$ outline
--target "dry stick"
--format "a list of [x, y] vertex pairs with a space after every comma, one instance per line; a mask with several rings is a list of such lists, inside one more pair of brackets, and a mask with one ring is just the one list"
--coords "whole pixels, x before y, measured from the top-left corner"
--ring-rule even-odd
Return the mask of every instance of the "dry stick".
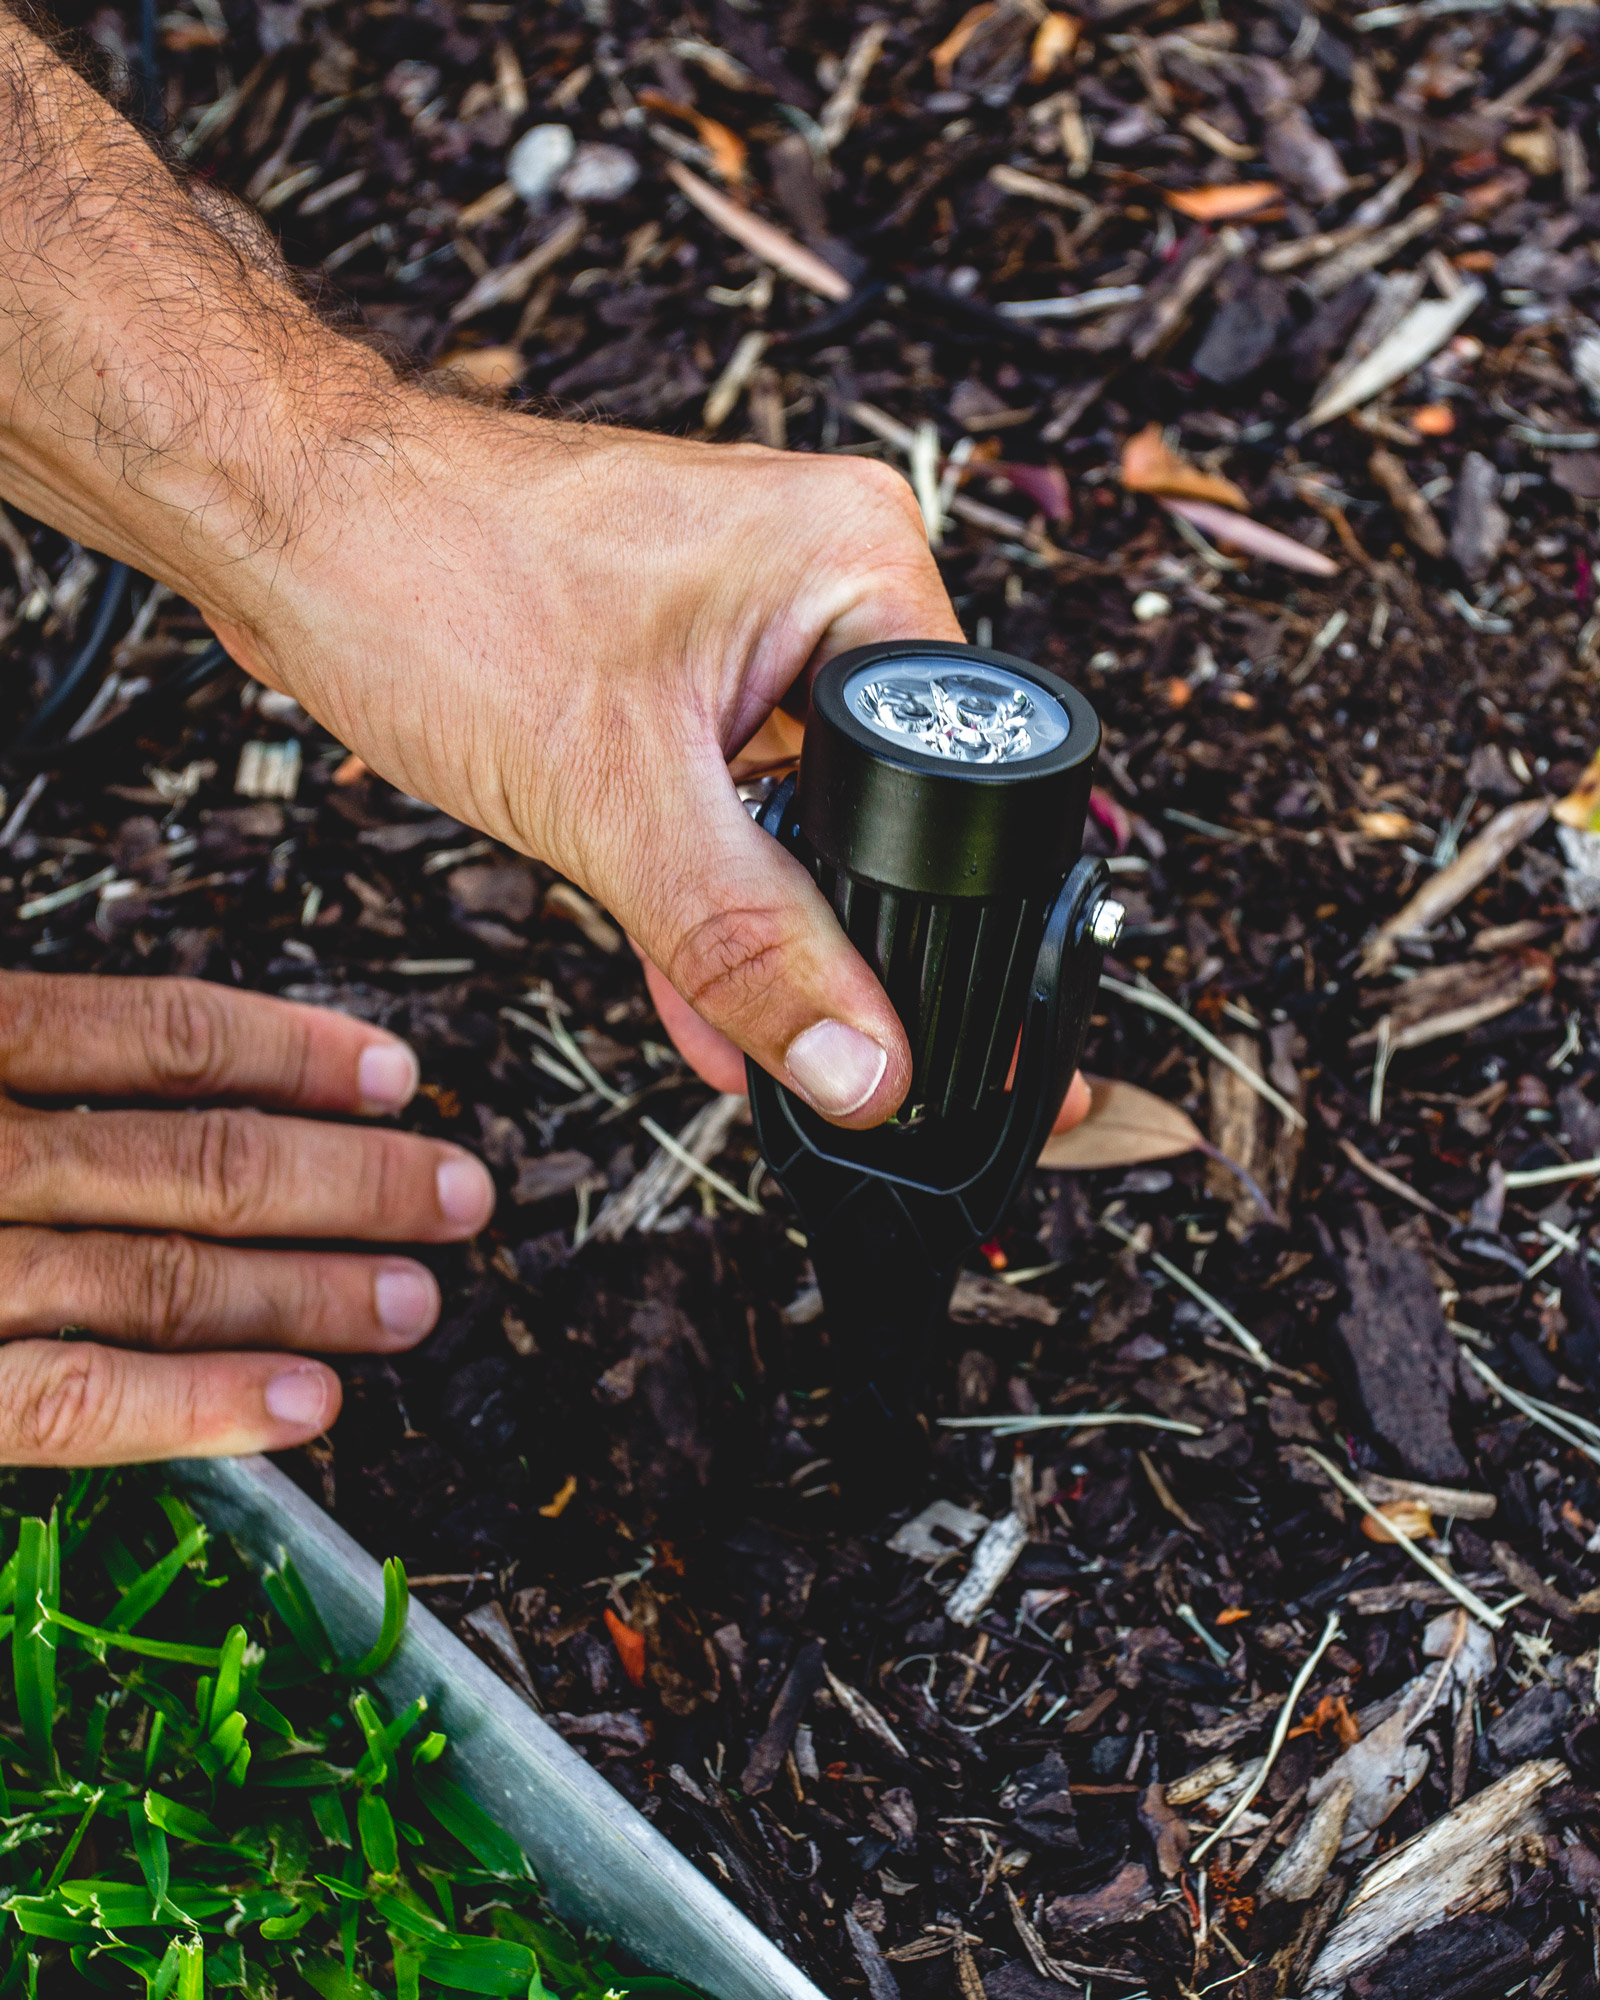
[[1412, 1188], [1403, 1179], [1368, 1159], [1348, 1139], [1342, 1138], [1337, 1143], [1349, 1163], [1380, 1187], [1431, 1215], [1448, 1223], [1452, 1219], [1424, 1194]]
[[1504, 1184], [1507, 1190], [1545, 1186], [1569, 1180], [1600, 1175], [1600, 1158], [1591, 1158], [1583, 1161], [1566, 1163], [1546, 1168], [1507, 1172], [1504, 1177]]
[[1102, 973], [1099, 982], [1100, 987], [1175, 1022], [1272, 1106], [1296, 1129], [1305, 1129], [1307, 1121], [1301, 1112], [1269, 1083], [1177, 1003], [1157, 989], [1130, 985]]
[[1269, 1746], [1257, 1773], [1219, 1825], [1190, 1851], [1189, 1865], [1196, 1865], [1215, 1844], [1226, 1837], [1232, 1827], [1246, 1812], [1264, 1787], [1287, 1738], [1296, 1706], [1324, 1653], [1340, 1630], [1339, 1613], [1331, 1612], [1319, 1640], [1297, 1675], [1279, 1714]]
[[1358, 971], [1365, 977], [1383, 970], [1394, 960], [1400, 939], [1422, 933], [1441, 921], [1523, 843], [1540, 829], [1549, 813], [1549, 802], [1540, 798], [1506, 806], [1458, 853], [1457, 858], [1421, 887], [1396, 914], [1380, 925], [1367, 945]]
[[991, 1430], [997, 1441], [1051, 1429], [1088, 1428], [1128, 1425], [1151, 1428], [1193, 1436], [1204, 1436], [1202, 1429], [1184, 1421], [1149, 1415], [1139, 1412], [1086, 1412], [937, 1419], [939, 1426], [946, 1428]]
[[840, 303], [849, 298], [853, 289], [848, 279], [817, 255], [774, 226], [714, 188], [676, 160], [668, 164], [666, 172], [682, 192], [712, 222], [757, 257], [831, 302]]
[[694, 1154], [655, 1120], [648, 1116], [641, 1116], [640, 1123], [661, 1148], [692, 1172], [695, 1178], [709, 1186], [736, 1207], [751, 1215], [764, 1213], [760, 1203], [741, 1191]]
[[1448, 1591], [1461, 1606], [1495, 1631], [1503, 1628], [1504, 1618], [1426, 1553], [1390, 1516], [1383, 1514], [1358, 1485], [1321, 1453], [1308, 1445], [1307, 1454], [1327, 1475], [1344, 1495], [1371, 1517], [1381, 1522], [1390, 1537], [1437, 1583]]
[[[1162, 1272], [1208, 1310], [1235, 1336], [1246, 1354], [1257, 1366], [1269, 1371], [1280, 1371], [1281, 1367], [1260, 1342], [1225, 1306], [1188, 1274], [1161, 1253], [1153, 1250], [1144, 1251]], [[1135, 1245], [1134, 1237], [1114, 1222], [1103, 1218], [1101, 1226], [1128, 1245]]]
[[1462, 1344], [1461, 1355], [1491, 1390], [1530, 1419], [1567, 1444], [1600, 1463], [1600, 1451], [1591, 1443], [1585, 1442], [1570, 1413], [1556, 1409], [1516, 1390], [1502, 1380], [1494, 1369]]

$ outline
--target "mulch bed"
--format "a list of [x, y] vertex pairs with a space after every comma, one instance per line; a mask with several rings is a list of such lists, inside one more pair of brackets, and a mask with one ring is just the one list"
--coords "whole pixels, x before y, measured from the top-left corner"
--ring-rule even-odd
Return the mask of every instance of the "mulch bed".
[[[421, 365], [602, 417], [693, 433], [730, 362], [720, 434], [900, 458], [896, 438], [931, 423], [935, 455], [969, 454], [941, 555], [968, 632], [1067, 674], [1106, 722], [1097, 841], [1131, 914], [1112, 974], [1149, 980], [1305, 1110], [1302, 1133], [1172, 1020], [1108, 993], [1086, 1062], [1188, 1109], [1278, 1213], [1202, 1154], [1031, 1179], [934, 1360], [930, 1416], [1158, 1415], [1193, 1428], [934, 1429], [932, 1472], [887, 1515], [860, 1507], [828, 1451], [829, 1340], [802, 1243], [749, 1138], [666, 1049], [631, 953], [574, 889], [364, 774], [303, 714], [232, 679], [89, 785], [51, 782], [0, 859], [4, 961], [54, 969], [193, 973], [346, 1008], [410, 1036], [428, 1079], [407, 1124], [478, 1147], [504, 1190], [482, 1242], [438, 1257], [446, 1319], [412, 1357], [348, 1364], [345, 1418], [289, 1469], [377, 1554], [400, 1553], [427, 1595], [828, 1991], [1037, 2000], [1050, 1993], [1594, 1994], [1600, 1861], [1596, 1435], [1550, 1430], [1543, 1404], [1588, 1416], [1600, 1381], [1593, 1182], [1501, 1179], [1600, 1154], [1594, 835], [1536, 825], [1437, 926], [1362, 971], [1369, 934], [1506, 806], [1570, 792], [1600, 737], [1590, 532], [1600, 483], [1593, 160], [1598, 16], [1573, 10], [1103, 4], [1073, 41], [1030, 6], [732, 8], [198, 4], [163, 18], [169, 125], [196, 168], [262, 202], [293, 263]], [[1149, 425], [1334, 575], [1257, 560], [1122, 481], [1124, 447]], [[59, 537], [23, 526], [61, 605], [7, 582], [11, 715], [47, 685], [91, 576]], [[1352, 340], [1478, 286], [1454, 332], [1340, 420], [1294, 435]], [[670, 163], [738, 182], [755, 211], [841, 274], [843, 302], [766, 273], [667, 178]], [[749, 1215], [685, 1175], [644, 1229], [613, 1227], [658, 1145], [699, 1116], [716, 1173], [761, 1202]], [[1033, 1534], [973, 1624], [946, 1615], [976, 1529], [1020, 1507]], [[580, 142], [542, 202], [500, 192], [516, 138], [555, 121]], [[1421, 1836], [1420, 1898], [1345, 1950], [1383, 1855]], [[1317, 1464], [1357, 1482], [1503, 1622], [1474, 1621]], [[193, 614], [164, 605], [124, 667], [156, 672], [201, 639]], [[291, 798], [236, 795], [244, 746], [297, 745]], [[1264, 1789], [1197, 1862], [1190, 1855], [1229, 1810], [1315, 1652]], [[1124, 294], [1081, 320], [1002, 315], [1001, 305], [1099, 290]], [[856, 115], [828, 119], [858, 35], [883, 25]], [[118, 886], [30, 916], [26, 904], [111, 866]], [[107, 8], [89, 26], [114, 59], [128, 26]], [[930, 1499], [969, 1512], [907, 1536]], [[1411, 237], [1335, 268], [1410, 217]], [[1344, 1850], [1328, 1814], [1354, 1777]], [[1482, 1867], [1446, 1892], [1463, 1839]]]

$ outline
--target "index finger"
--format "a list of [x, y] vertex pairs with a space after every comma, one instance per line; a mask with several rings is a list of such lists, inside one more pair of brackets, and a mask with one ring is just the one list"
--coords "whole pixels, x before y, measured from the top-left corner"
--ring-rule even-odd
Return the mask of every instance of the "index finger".
[[420, 1077], [416, 1057], [407, 1044], [383, 1030], [328, 1010], [188, 979], [6, 973], [0, 976], [0, 1083], [12, 1091], [40, 1096], [137, 1096], [175, 1099], [244, 1098], [271, 1108], [380, 1115], [400, 1110], [414, 1094]]

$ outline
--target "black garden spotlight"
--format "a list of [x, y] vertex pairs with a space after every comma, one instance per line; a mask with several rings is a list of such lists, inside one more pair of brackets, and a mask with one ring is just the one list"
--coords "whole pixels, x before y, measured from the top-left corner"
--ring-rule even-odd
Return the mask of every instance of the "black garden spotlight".
[[816, 676], [799, 770], [768, 799], [758, 822], [802, 859], [890, 997], [910, 1039], [914, 1079], [897, 1118], [869, 1132], [834, 1128], [753, 1062], [747, 1069], [757, 1141], [804, 1223], [838, 1363], [844, 1418], [902, 1428], [914, 1414], [922, 1359], [945, 1316], [960, 1261], [994, 1230], [1049, 1133], [1077, 1062], [1105, 949], [1116, 942], [1124, 911], [1105, 895], [1105, 865], [1080, 853], [1100, 730], [1091, 706], [1065, 682], [1014, 656], [948, 642], [901, 641], [857, 649], [833, 660]]

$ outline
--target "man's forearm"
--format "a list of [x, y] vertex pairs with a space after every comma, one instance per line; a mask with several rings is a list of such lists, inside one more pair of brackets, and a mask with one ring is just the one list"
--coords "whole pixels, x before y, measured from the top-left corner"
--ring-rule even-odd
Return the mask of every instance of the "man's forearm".
[[276, 266], [270, 241], [242, 208], [231, 222], [222, 195], [192, 196], [129, 124], [0, 5], [0, 496], [171, 583], [207, 611], [239, 616], [243, 573], [272, 573], [258, 558], [288, 551], [338, 513], [348, 488], [391, 451], [399, 401], [394, 377], [374, 353], [323, 326]]

